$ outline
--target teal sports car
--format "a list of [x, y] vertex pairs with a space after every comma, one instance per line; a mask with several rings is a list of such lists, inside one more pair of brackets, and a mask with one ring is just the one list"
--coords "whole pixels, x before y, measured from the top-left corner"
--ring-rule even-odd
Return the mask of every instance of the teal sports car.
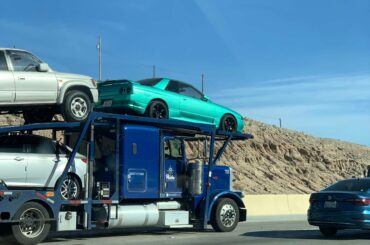
[[219, 130], [235, 132], [234, 131], [242, 132], [244, 124], [243, 117], [238, 113], [220, 105], [213, 103], [210, 99], [195, 88], [187, 83], [165, 78], [153, 78], [136, 81], [122, 80], [109, 80], [98, 84], [99, 96], [99, 100], [95, 107], [96, 110], [118, 113], [142, 115], [154, 118], [164, 118], [175, 119], [193, 122], [214, 124]]

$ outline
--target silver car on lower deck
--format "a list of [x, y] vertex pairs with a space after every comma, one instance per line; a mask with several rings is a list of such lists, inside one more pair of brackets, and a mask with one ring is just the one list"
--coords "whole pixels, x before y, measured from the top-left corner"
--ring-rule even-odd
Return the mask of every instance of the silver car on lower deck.
[[[19, 134], [17, 135], [6, 135], [0, 136], [0, 179], [3, 179], [9, 188], [18, 187], [48, 189], [55, 188], [57, 181], [60, 177], [67, 163], [69, 154], [71, 153], [71, 149], [64, 145], [54, 140], [41, 136], [25, 134]], [[86, 171], [86, 157], [77, 153], [73, 164], [65, 180], [64, 180], [60, 191], [64, 199], [76, 199], [80, 198], [84, 187], [84, 178]]]

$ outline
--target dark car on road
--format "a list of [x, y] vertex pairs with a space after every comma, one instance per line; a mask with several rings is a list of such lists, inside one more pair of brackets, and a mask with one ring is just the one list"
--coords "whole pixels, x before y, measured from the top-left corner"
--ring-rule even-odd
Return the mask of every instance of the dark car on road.
[[370, 229], [370, 178], [362, 178], [358, 179], [354, 178], [353, 179], [341, 180], [334, 184], [319, 192], [311, 194], [310, 199], [310, 207], [308, 211], [308, 221], [311, 225], [318, 226], [322, 234], [328, 236], [336, 234], [338, 230], [347, 229]]

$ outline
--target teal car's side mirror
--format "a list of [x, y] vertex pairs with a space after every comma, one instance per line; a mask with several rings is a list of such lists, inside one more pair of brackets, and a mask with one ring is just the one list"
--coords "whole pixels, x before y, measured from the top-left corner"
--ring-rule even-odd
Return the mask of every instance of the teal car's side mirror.
[[205, 101], [209, 101], [210, 100], [208, 96], [204, 95], [203, 94], [202, 100]]

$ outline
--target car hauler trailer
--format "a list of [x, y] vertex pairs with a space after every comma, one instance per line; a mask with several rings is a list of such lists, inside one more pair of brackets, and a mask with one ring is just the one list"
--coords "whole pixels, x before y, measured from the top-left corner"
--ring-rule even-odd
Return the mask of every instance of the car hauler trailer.
[[[190, 227], [205, 229], [209, 223], [216, 231], [230, 231], [236, 228], [238, 222], [246, 220], [247, 212], [242, 199], [243, 193], [232, 190], [232, 171], [230, 167], [216, 165], [227, 146], [233, 140], [245, 140], [253, 137], [252, 135], [217, 131], [214, 125], [192, 123], [173, 120], [164, 120], [96, 112], [92, 112], [84, 124], [58, 122], [0, 128], [0, 134], [29, 133], [38, 130], [53, 130], [53, 137], [56, 137], [56, 131], [61, 130], [65, 131], [65, 142], [73, 142], [73, 150], [61, 176], [54, 190], [40, 189], [9, 189], [4, 181], [0, 181], [0, 222], [2, 226], [7, 226], [12, 234], [7, 237], [20, 244], [35, 244], [45, 239], [50, 230], [67, 231], [134, 227], [139, 228], [151, 227], [178, 228]], [[85, 149], [87, 157], [84, 197], [77, 200], [62, 200], [59, 190], [63, 181], [68, 176], [68, 171], [73, 165], [74, 158], [80, 149]], [[196, 148], [198, 142], [203, 142], [202, 157], [188, 158], [185, 149], [191, 145]], [[216, 140], [221, 142], [217, 151], [215, 145]]]

